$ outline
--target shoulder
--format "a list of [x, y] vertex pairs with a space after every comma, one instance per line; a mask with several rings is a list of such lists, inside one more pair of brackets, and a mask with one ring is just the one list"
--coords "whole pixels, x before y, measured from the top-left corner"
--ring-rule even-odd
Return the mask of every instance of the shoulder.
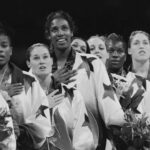
[[77, 52], [77, 57], [81, 57], [82, 60], [87, 60], [91, 63], [94, 64], [98, 64], [101, 65], [99, 66], [104, 65], [101, 59], [100, 59], [96, 56], [92, 54], [78, 53]]

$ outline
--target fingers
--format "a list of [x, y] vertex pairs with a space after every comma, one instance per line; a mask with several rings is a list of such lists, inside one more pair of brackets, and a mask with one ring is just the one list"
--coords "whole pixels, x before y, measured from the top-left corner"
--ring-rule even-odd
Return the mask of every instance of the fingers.
[[7, 91], [10, 96], [19, 95], [23, 90], [24, 86], [20, 83], [14, 83], [16, 84], [12, 84], [7, 87]]
[[77, 71], [75, 70], [71, 71], [69, 71], [62, 75], [63, 81], [63, 83], [66, 83], [64, 84], [69, 83], [75, 81], [75, 79], [71, 79], [70, 81], [70, 78], [75, 77], [73, 76], [77, 75]]
[[49, 95], [48, 94], [49, 104], [49, 108], [53, 108], [54, 107], [62, 102], [64, 98], [64, 94], [58, 94], [53, 96]]
[[63, 74], [68, 70], [66, 68], [63, 68], [59, 69], [55, 72], [54, 71], [54, 76]]
[[53, 96], [60, 90], [57, 89], [55, 90], [48, 95]]
[[23, 89], [24, 86], [20, 83], [14, 83], [16, 84], [12, 84], [8, 86], [7, 85], [7, 89]]
[[4, 116], [6, 113], [7, 112], [6, 108], [0, 108], [0, 116]]
[[70, 79], [72, 80], [68, 80], [67, 79], [66, 84], [68, 84], [72, 82], [76, 81], [76, 79]]
[[58, 95], [54, 95], [53, 99], [54, 97], [54, 100], [58, 101], [56, 100], [60, 99], [63, 99], [64, 98], [64, 94], [56, 94]]

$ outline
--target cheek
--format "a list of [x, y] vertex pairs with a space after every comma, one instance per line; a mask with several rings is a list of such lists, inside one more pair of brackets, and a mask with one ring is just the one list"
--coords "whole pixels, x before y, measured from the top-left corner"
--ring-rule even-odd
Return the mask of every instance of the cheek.
[[137, 54], [138, 53], [138, 49], [134, 46], [132, 46], [130, 51], [131, 53], [131, 55]]
[[95, 54], [96, 52], [96, 50], [92, 50], [91, 53], [91, 54]]
[[125, 61], [126, 57], [125, 53], [124, 55], [120, 57], [120, 61], [123, 62]]
[[5, 55], [8, 57], [10, 57], [12, 54], [10, 50], [6, 50], [8, 51], [5, 51]]
[[36, 72], [38, 69], [38, 64], [34, 62], [30, 62], [31, 70], [32, 68], [33, 72]]
[[101, 53], [103, 53], [105, 56], [107, 53], [106, 49], [102, 50]]

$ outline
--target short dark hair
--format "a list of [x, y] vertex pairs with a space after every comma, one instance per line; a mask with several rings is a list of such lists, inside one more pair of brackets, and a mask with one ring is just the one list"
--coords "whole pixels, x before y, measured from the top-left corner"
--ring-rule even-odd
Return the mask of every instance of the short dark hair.
[[11, 27], [0, 22], [0, 35], [6, 35], [9, 39], [10, 45], [12, 45], [12, 40], [14, 36], [14, 31]]
[[109, 34], [106, 40], [106, 50], [108, 48], [108, 44], [110, 41], [117, 42], [122, 42], [125, 50], [125, 53], [127, 53], [127, 46], [126, 42], [123, 37], [123, 36], [120, 35], [115, 33], [110, 33], [112, 34]]
[[62, 18], [68, 21], [68, 23], [72, 32], [74, 33], [75, 31], [75, 26], [74, 22], [72, 18], [67, 12], [61, 10], [53, 12], [52, 12], [47, 16], [45, 26], [45, 36], [47, 40], [50, 33], [50, 26], [52, 21], [57, 18]]

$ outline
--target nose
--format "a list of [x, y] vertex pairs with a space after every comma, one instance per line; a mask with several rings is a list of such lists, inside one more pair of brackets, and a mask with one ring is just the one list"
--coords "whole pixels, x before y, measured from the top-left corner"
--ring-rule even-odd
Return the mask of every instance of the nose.
[[60, 29], [59, 29], [57, 34], [60, 36], [63, 35], [63, 31]]
[[100, 49], [98, 48], [95, 49], [95, 54], [99, 54], [100, 53]]
[[100, 54], [100, 51], [95, 51], [95, 54]]
[[44, 64], [44, 59], [42, 58], [40, 58], [40, 64]]
[[144, 45], [141, 41], [139, 45], [141, 47], [139, 48], [144, 48]]
[[118, 52], [116, 51], [114, 51], [112, 55], [114, 57], [118, 57]]

